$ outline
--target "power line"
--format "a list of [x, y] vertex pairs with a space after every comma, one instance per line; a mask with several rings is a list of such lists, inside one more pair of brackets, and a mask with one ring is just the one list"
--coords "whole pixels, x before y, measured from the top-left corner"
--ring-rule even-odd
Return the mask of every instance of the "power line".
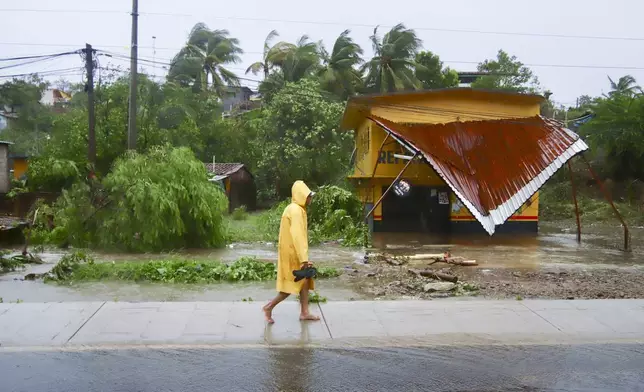
[[62, 53], [46, 56], [39, 56], [41, 57], [32, 56], [32, 58], [20, 63], [8, 65], [0, 67], [0, 70], [28, 65], [41, 62], [47, 61], [69, 55], [78, 53], [78, 50], [73, 52], [68, 52]]
[[77, 51], [73, 51], [75, 52], [58, 53], [41, 55], [34, 55], [18, 57], [8, 58], [0, 58], [0, 62], [5, 61], [11, 61], [26, 60], [30, 59], [47, 58], [54, 57], [67, 54], [74, 54], [79, 52]]
[[[420, 27], [410, 27], [415, 30], [455, 33], [494, 35], [523, 36], [533, 37], [554, 38], [597, 40], [626, 41], [644, 41], [644, 37], [625, 37], [611, 36], [589, 35], [577, 35], [523, 32], [480, 30], [460, 29], [429, 27]], [[210, 16], [214, 19], [225, 20], [235, 20], [257, 22], [320, 25], [361, 27], [366, 28], [375, 28], [377, 24], [354, 23], [325, 21], [296, 20], [282, 19], [260, 18], [225, 16]], [[124, 11], [110, 10], [83, 10], [61, 9], [56, 10], [52, 9], [19, 9], [0, 9], [0, 12], [66, 13], [90, 13], [113, 14], [120, 14], [127, 15], [128, 13]], [[156, 12], [141, 12], [140, 15], [145, 16], [157, 16], [188, 17], [197, 18], [199, 17], [191, 14], [168, 13]], [[391, 25], [378, 25], [387, 28], [391, 28]]]
[[[573, 69], [577, 68], [584, 69], [603, 69], [626, 70], [644, 70], [644, 67], [638, 66], [618, 66], [604, 65], [582, 64], [552, 64], [530, 63], [521, 63], [525, 66], [534, 67], [554, 68]], [[31, 46], [44, 46], [67, 47], [73, 47], [79, 45], [71, 44], [51, 44], [29, 43], [0, 42], [0, 45], [14, 45], [18, 46], [22, 45]], [[455, 60], [441, 59], [444, 63], [463, 64], [480, 64], [482, 61], [469, 61]], [[124, 45], [96, 45], [106, 48], [124, 48]], [[182, 48], [156, 47], [156, 50], [167, 50], [178, 51]], [[139, 49], [152, 49], [152, 46], [139, 46]], [[251, 52], [245, 51], [244, 54], [262, 54], [262, 52]], [[173, 65], [170, 63], [164, 63], [167, 65]], [[152, 60], [147, 60], [145, 61], [152, 62]]]
[[0, 75], [0, 78], [16, 78], [35, 75], [42, 76], [65, 76], [69, 73], [73, 74], [77, 73], [82, 74], [82, 70], [79, 66], [74, 68], [70, 68], [51, 70], [47, 71], [35, 72], [24, 73], [20, 74], [4, 75]]

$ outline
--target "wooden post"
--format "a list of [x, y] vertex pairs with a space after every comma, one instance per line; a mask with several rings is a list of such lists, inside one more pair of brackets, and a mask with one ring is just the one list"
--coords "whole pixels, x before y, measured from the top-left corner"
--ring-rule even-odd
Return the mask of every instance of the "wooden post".
[[577, 198], [576, 195], [576, 189], [572, 168], [570, 161], [568, 161], [568, 168], [570, 173], [570, 177], [572, 189], [572, 195], [574, 203], [575, 209], [576, 220], [577, 228], [577, 242], [581, 244], [581, 227], [579, 211]]
[[586, 164], [591, 174], [599, 186], [604, 196], [607, 200], [611, 206], [614, 212], [620, 221], [623, 227], [624, 231], [624, 251], [630, 251], [630, 236], [628, 228], [623, 218], [615, 206], [611, 197], [604, 187], [603, 184], [592, 168], [590, 164], [584, 155], [582, 155], [582, 158]]

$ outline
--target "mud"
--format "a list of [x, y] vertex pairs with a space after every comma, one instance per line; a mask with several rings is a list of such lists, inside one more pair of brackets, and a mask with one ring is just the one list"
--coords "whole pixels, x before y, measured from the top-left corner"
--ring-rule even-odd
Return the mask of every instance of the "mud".
[[405, 298], [426, 299], [461, 297], [473, 297], [493, 299], [528, 299], [532, 298], [553, 299], [577, 299], [644, 298], [644, 267], [621, 267], [600, 265], [593, 267], [565, 266], [534, 269], [498, 268], [486, 268], [451, 266], [440, 268], [435, 267], [432, 270], [458, 277], [459, 281], [453, 290], [426, 292], [426, 284], [438, 281], [433, 279], [421, 277], [409, 272], [419, 267], [406, 265], [396, 267], [375, 261], [371, 264], [356, 268], [345, 278], [353, 280], [357, 291], [363, 296], [384, 299], [401, 299]]

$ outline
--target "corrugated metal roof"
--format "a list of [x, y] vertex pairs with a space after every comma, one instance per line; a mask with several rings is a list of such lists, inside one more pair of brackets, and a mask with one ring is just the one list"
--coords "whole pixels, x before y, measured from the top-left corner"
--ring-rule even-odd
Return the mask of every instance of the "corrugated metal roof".
[[371, 117], [377, 124], [391, 133], [396, 140], [412, 152], [419, 152], [444, 180], [490, 235], [494, 233], [496, 225], [502, 224], [515, 212], [560, 168], [572, 157], [589, 148], [577, 135], [553, 120], [537, 116], [517, 119], [463, 122], [455, 122], [444, 124], [398, 124], [381, 118]]
[[208, 173], [218, 175], [223, 175], [227, 176], [233, 174], [245, 166], [241, 163], [204, 163], [205, 166]]

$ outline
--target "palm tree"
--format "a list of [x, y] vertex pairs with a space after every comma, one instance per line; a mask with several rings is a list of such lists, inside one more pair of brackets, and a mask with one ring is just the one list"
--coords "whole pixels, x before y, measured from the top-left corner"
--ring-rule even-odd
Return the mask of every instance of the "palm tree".
[[374, 28], [374, 33], [370, 38], [372, 43], [375, 56], [362, 67], [362, 71], [367, 73], [365, 83], [367, 89], [376, 92], [391, 92], [403, 89], [417, 89], [423, 87], [414, 74], [416, 64], [414, 60], [422, 41], [416, 36], [415, 30], [405, 28], [404, 24], [397, 24], [381, 40], [377, 33], [378, 27]]
[[331, 53], [327, 52], [321, 41], [318, 45], [320, 55], [322, 62], [322, 66], [317, 73], [321, 83], [322, 88], [339, 96], [345, 98], [355, 92], [356, 86], [360, 85], [362, 81], [360, 72], [355, 67], [363, 62], [361, 55], [364, 53], [360, 46], [353, 41], [349, 36], [350, 30], [344, 30], [336, 40]]
[[609, 92], [609, 96], [622, 95], [632, 96], [638, 93], [642, 93], [642, 89], [640, 86], [636, 85], [636, 81], [634, 77], [630, 75], [627, 75], [620, 78], [616, 84], [609, 76], [608, 78], [610, 82], [612, 91]]
[[282, 70], [285, 82], [296, 82], [305, 77], [315, 72], [319, 66], [320, 58], [318, 51], [318, 46], [315, 42], [310, 42], [308, 35], [303, 35], [295, 44], [287, 43], [283, 43], [285, 50], [284, 60], [277, 64]]
[[189, 36], [186, 46], [180, 50], [174, 58], [168, 74], [168, 79], [176, 81], [185, 86], [191, 85], [195, 91], [204, 91], [211, 87], [222, 98], [226, 93], [226, 86], [239, 86], [239, 78], [233, 73], [224, 67], [228, 64], [234, 64], [241, 61], [239, 55], [244, 52], [239, 46], [239, 40], [229, 37], [228, 30], [210, 30], [204, 23], [198, 23], [193, 28]]
[[270, 43], [274, 38], [280, 36], [276, 30], [272, 30], [265, 39], [262, 60], [251, 64], [246, 71], [246, 75], [251, 72], [256, 76], [262, 70], [264, 74], [264, 78], [268, 77], [271, 70], [273, 68], [277, 65], [282, 64], [286, 55], [293, 45], [287, 43], [282, 41], [270, 47]]

